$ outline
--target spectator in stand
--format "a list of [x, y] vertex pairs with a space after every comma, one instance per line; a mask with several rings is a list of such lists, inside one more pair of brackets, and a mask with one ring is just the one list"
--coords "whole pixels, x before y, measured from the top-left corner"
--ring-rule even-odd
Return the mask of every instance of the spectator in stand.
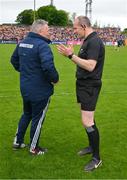
[[[0, 25], [0, 39], [9, 40], [13, 40], [18, 39], [18, 42], [23, 39], [27, 35], [30, 30], [30, 26], [7, 25]], [[71, 41], [76, 40], [74, 41], [79, 41], [81, 40], [78, 35], [74, 34], [73, 29], [72, 27], [52, 27], [54, 26], [50, 27], [51, 35], [51, 40], [54, 41]], [[113, 43], [111, 42], [115, 39], [119, 39], [120, 35], [120, 28], [115, 28], [107, 27], [109, 28], [104, 27], [106, 28], [95, 28], [95, 30], [103, 41], [105, 45], [107, 41], [108, 42]], [[124, 38], [126, 37], [122, 36], [122, 40], [124, 40]]]

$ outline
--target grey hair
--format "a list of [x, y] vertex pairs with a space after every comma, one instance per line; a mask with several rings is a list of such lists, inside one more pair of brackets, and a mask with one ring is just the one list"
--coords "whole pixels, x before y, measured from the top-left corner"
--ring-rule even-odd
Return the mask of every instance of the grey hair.
[[35, 21], [34, 21], [31, 27], [31, 32], [39, 33], [44, 25], [48, 24], [48, 22], [44, 20], [40, 19], [39, 19]]
[[91, 23], [89, 18], [86, 16], [78, 16], [77, 18], [79, 22], [79, 26], [80, 25], [84, 27], [84, 26], [89, 27], [91, 27]]

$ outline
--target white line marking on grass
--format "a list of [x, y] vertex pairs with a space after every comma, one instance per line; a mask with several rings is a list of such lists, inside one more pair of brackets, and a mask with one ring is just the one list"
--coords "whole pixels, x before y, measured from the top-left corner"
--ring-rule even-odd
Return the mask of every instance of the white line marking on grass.
[[[116, 94], [114, 95], [121, 94], [127, 94], [127, 91], [119, 91], [121, 92], [113, 91], [102, 91], [101, 94]], [[0, 98], [7, 98], [20, 97], [18, 93], [16, 94], [18, 95], [9, 95], [11, 96], [7, 95], [9, 96], [3, 94], [3, 96], [1, 93]], [[66, 95], [68, 96], [76, 94], [74, 93], [65, 92], [58, 94], [54, 94], [54, 96], [59, 96], [57, 97], [61, 96]]]

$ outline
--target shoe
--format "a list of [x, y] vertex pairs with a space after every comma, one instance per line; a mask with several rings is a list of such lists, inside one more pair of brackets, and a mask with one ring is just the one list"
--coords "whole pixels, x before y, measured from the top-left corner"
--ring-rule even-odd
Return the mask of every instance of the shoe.
[[95, 169], [102, 165], [102, 160], [99, 160], [95, 158], [94, 158], [85, 166], [84, 170], [87, 172], [93, 171]]
[[21, 143], [13, 143], [13, 149], [15, 150], [22, 149], [26, 147], [27, 147], [27, 145], [23, 143], [19, 144]]
[[87, 147], [81, 150], [77, 153], [80, 157], [81, 156], [88, 154], [91, 154], [93, 151], [91, 147], [89, 147], [91, 146]]
[[36, 148], [31, 150], [30, 148], [30, 153], [33, 155], [41, 155], [45, 154], [48, 150], [47, 148], [36, 147]]

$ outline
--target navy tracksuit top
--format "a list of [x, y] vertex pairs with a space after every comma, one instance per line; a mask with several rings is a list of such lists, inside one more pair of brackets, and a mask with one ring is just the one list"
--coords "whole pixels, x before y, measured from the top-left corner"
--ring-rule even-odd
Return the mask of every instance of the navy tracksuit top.
[[54, 83], [58, 82], [59, 78], [58, 72], [57, 71], [54, 65], [53, 59], [53, 55], [49, 45], [48, 45], [51, 41], [48, 39], [38, 34], [31, 32], [30, 32], [26, 38], [18, 44], [11, 58], [11, 62], [15, 69], [20, 72], [20, 85], [21, 93], [24, 99], [27, 100], [35, 101], [42, 100], [47, 98], [53, 94], [53, 87], [52, 82]]

